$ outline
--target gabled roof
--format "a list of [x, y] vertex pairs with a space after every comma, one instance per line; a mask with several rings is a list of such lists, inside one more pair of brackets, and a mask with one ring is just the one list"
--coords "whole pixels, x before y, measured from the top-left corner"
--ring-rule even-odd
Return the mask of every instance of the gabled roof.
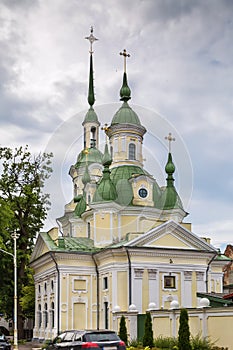
[[140, 246], [143, 247], [155, 247], [164, 248], [183, 249], [197, 250], [202, 250], [212, 252], [217, 254], [217, 250], [213, 246], [209, 244], [204, 240], [199, 237], [195, 234], [188, 230], [180, 224], [172, 220], [170, 220], [154, 228], [147, 232], [124, 244], [125, 246], [136, 247]]
[[42, 232], [39, 235], [31, 257], [31, 262], [35, 260], [48, 252], [89, 252], [91, 253], [100, 250], [94, 246], [93, 240], [88, 238], [82, 237], [73, 237], [61, 236], [57, 238], [53, 239], [49, 233]]

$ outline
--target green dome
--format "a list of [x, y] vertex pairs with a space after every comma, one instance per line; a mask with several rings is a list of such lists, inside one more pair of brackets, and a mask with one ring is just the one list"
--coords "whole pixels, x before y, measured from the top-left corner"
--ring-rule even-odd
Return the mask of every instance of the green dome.
[[119, 179], [116, 185], [117, 197], [117, 198], [116, 202], [120, 204], [121, 205], [127, 206], [130, 205], [133, 198], [133, 193], [132, 186], [128, 180], [126, 179]]
[[83, 124], [89, 122], [95, 122], [99, 123], [97, 115], [94, 110], [93, 107], [90, 107], [88, 111], [85, 116]]
[[96, 147], [92, 147], [87, 149], [88, 153], [86, 155], [86, 150], [82, 150], [79, 154], [77, 158], [76, 167], [77, 168], [85, 166], [87, 164], [95, 163], [99, 163], [102, 164], [102, 161], [103, 155]]
[[86, 202], [84, 198], [84, 196], [80, 196], [79, 198], [79, 196], [75, 198], [75, 202], [77, 202], [77, 204], [75, 208], [75, 215], [79, 217], [81, 217], [81, 215], [85, 212], [86, 208]]
[[127, 102], [123, 102], [122, 106], [120, 108], [115, 114], [112, 120], [111, 125], [118, 124], [132, 124], [141, 126], [141, 124], [138, 116], [137, 115], [128, 104]]
[[128, 180], [134, 175], [149, 175], [149, 173], [145, 171], [145, 170], [138, 166], [130, 165], [125, 165], [117, 167], [111, 169], [111, 179], [116, 186], [118, 182], [118, 181], [124, 179]]

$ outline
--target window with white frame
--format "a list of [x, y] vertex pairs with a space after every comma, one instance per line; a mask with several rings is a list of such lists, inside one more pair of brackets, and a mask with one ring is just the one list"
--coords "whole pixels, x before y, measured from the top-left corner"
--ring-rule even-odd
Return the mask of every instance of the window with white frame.
[[163, 288], [166, 289], [176, 289], [176, 276], [168, 275], [164, 275], [163, 280]]

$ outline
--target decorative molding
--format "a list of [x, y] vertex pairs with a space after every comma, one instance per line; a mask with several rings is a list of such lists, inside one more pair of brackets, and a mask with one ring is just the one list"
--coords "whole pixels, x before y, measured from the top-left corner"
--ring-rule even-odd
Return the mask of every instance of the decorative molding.
[[135, 278], [142, 279], [144, 271], [143, 269], [134, 269], [134, 274]]

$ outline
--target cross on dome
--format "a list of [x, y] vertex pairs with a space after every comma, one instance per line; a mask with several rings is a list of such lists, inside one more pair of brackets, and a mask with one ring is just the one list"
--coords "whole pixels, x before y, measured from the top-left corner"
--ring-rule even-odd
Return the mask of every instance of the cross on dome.
[[92, 33], [88, 36], [90, 37], [85, 37], [85, 39], [89, 40], [90, 44], [90, 54], [91, 54], [93, 53], [92, 46], [94, 42], [98, 40], [95, 36], [94, 38], [93, 31], [93, 26], [91, 26], [90, 32]]
[[130, 54], [127, 53], [125, 48], [122, 53], [121, 51], [120, 54], [120, 55], [124, 56], [124, 71], [126, 74], [126, 58], [131, 56], [130, 55]]
[[169, 132], [168, 136], [165, 137], [166, 140], [168, 140], [169, 148], [169, 154], [171, 151], [171, 142], [176, 140], [175, 139], [175, 138], [171, 136], [173, 135]]

